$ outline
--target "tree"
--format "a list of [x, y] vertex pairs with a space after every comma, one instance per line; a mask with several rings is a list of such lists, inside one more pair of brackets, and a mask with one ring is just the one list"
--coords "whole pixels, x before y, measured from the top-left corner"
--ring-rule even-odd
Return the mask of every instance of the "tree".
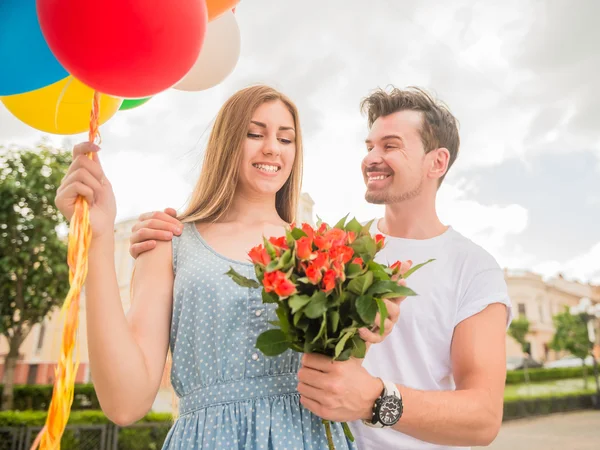
[[67, 260], [67, 245], [57, 232], [57, 228], [66, 221], [54, 205], [56, 191], [66, 172], [71, 158], [70, 154], [42, 142], [32, 149], [7, 148], [0, 146], [0, 332], [8, 341], [9, 351], [5, 359], [4, 382], [1, 409], [12, 409], [14, 376], [20, 347], [34, 325], [41, 322], [55, 308], [62, 303], [69, 289], [69, 278]]
[[556, 351], [566, 351], [575, 356], [582, 359], [584, 384], [587, 390], [587, 367], [585, 364], [585, 359], [590, 353], [592, 347], [589, 339], [587, 327], [585, 321], [579, 316], [571, 315], [567, 307], [565, 311], [554, 316], [553, 320], [555, 328], [555, 333], [549, 347]]
[[529, 379], [528, 368], [527, 364], [530, 351], [530, 345], [526, 338], [529, 332], [529, 328], [530, 324], [526, 317], [521, 316], [512, 321], [509, 327], [508, 334], [517, 342], [521, 345], [522, 352], [525, 354], [524, 361], [524, 371], [525, 379], [526, 383], [529, 383]]

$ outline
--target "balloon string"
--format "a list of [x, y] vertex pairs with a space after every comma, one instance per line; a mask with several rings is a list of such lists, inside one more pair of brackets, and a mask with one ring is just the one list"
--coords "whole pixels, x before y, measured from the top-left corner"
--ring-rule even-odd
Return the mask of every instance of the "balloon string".
[[72, 75], [67, 81], [60, 94], [57, 100], [56, 109], [55, 107], [54, 122], [55, 130], [58, 130], [58, 126], [59, 108], [60, 104], [62, 101], [67, 90], [71, 84], [73, 80], [73, 79]]
[[[79, 196], [76, 201], [74, 212], [70, 225], [68, 241], [68, 256], [70, 289], [61, 309], [61, 317], [64, 322], [59, 362], [55, 371], [55, 379], [53, 392], [45, 425], [40, 432], [31, 446], [31, 450], [35, 450], [39, 444], [41, 450], [59, 450], [61, 439], [68, 421], [73, 400], [75, 380], [79, 366], [79, 357], [76, 337], [79, 321], [79, 309], [80, 293], [86, 278], [88, 266], [88, 251], [92, 236], [89, 218], [89, 206], [84, 197]], [[89, 141], [93, 143], [99, 138], [99, 93], [95, 92], [93, 98], [89, 132]], [[86, 155], [92, 160], [92, 152]]]

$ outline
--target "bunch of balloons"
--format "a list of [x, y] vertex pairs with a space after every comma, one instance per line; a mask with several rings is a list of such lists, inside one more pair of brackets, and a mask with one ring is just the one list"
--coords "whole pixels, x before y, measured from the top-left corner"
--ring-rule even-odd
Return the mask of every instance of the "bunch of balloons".
[[171, 88], [184, 91], [202, 91], [218, 85], [233, 72], [240, 56], [240, 31], [234, 13], [237, 0], [1, 0], [0, 8], [0, 101], [17, 118], [33, 128], [48, 133], [65, 135], [85, 132], [89, 126], [89, 118], [94, 92], [99, 92], [99, 123], [103, 124], [118, 112], [142, 106], [154, 95]]

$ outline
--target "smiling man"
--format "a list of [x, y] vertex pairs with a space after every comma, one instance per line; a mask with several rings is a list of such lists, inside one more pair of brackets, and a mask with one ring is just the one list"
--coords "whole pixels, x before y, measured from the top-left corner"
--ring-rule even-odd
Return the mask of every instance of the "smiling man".
[[362, 102], [370, 127], [362, 169], [367, 190], [365, 197], [368, 202], [385, 205], [385, 216], [374, 222], [372, 232], [386, 235], [386, 246], [377, 256], [379, 263], [410, 259], [416, 264], [435, 258], [434, 262], [411, 275], [409, 285], [419, 294], [402, 302], [400, 318], [393, 332], [383, 343], [371, 346], [364, 361], [333, 362], [320, 355], [305, 355], [299, 375], [299, 389], [302, 404], [323, 418], [338, 421], [350, 421], [359, 446], [365, 449], [442, 449], [488, 445], [496, 437], [502, 419], [505, 372], [505, 334], [512, 315], [503, 272], [491, 255], [455, 230], [440, 221], [436, 211], [436, 196], [442, 181], [458, 155], [460, 139], [456, 120], [445, 106], [420, 89], [393, 89], [389, 92], [379, 89]]
[[[362, 166], [367, 202], [386, 205], [384, 217], [373, 222], [372, 233], [385, 235], [386, 246], [376, 255], [379, 262], [410, 260], [416, 264], [435, 258], [433, 262], [411, 275], [409, 285], [419, 294], [403, 301], [397, 325], [384, 342], [370, 347], [365, 359], [334, 363], [323, 355], [309, 354], [303, 356], [303, 365], [298, 374], [298, 389], [304, 406], [325, 419], [350, 422], [359, 448], [373, 450], [396, 450], [452, 449], [489, 445], [497, 435], [502, 419], [505, 376], [505, 332], [512, 318], [511, 307], [503, 272], [491, 255], [451, 227], [440, 222], [436, 210], [437, 192], [445, 176], [457, 157], [460, 143], [457, 121], [445, 106], [420, 89], [376, 90], [361, 104], [368, 116], [369, 132]], [[172, 209], [167, 213], [144, 213], [133, 229], [130, 252], [134, 256], [153, 248], [156, 240], [170, 239], [163, 232], [178, 224]]]

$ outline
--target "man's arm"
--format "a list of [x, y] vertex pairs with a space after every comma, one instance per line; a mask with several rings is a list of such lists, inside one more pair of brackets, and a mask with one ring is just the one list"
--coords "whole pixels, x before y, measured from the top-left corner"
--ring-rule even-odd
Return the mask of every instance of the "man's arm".
[[424, 441], [442, 445], [459, 446], [487, 446], [495, 439], [501, 425], [503, 413], [503, 398], [506, 374], [505, 351], [506, 321], [506, 306], [501, 304], [492, 304], [481, 312], [465, 320], [455, 328], [451, 352], [456, 391], [421, 391], [398, 385], [403, 398], [404, 410], [403, 416], [393, 428], [398, 431]]
[[[506, 306], [499, 304], [493, 304], [462, 322], [455, 329], [451, 351], [456, 391], [421, 391], [397, 385], [403, 397], [404, 413], [394, 429], [423, 441], [450, 446], [486, 446], [495, 439], [501, 424], [503, 412], [503, 396], [506, 372], [505, 362]], [[303, 358], [303, 365], [298, 374], [301, 403], [315, 414], [327, 420], [342, 421], [367, 420], [371, 418], [373, 405], [383, 386], [380, 380], [370, 375], [361, 365], [359, 360], [332, 363], [330, 359], [320, 355], [306, 354]]]

